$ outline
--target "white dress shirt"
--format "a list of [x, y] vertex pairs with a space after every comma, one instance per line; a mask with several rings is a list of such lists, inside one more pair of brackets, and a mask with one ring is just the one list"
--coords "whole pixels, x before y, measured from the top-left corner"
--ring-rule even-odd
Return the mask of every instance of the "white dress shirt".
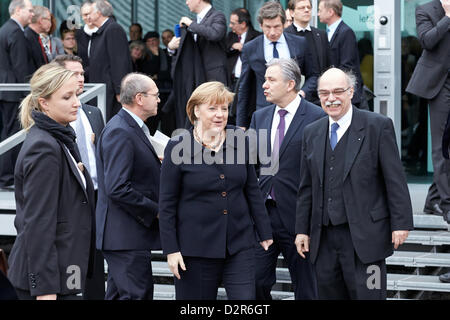
[[[284, 35], [283, 33], [279, 39], [278, 39], [276, 47], [279, 54], [279, 58], [290, 59], [291, 57], [288, 45]], [[273, 50], [274, 46], [270, 40], [264, 35], [264, 51], [265, 59], [267, 63], [271, 61], [273, 58]]]
[[[94, 190], [98, 190], [98, 183], [96, 163], [95, 150], [95, 146], [93, 142], [94, 133], [92, 127], [86, 114], [82, 107], [80, 107], [80, 117], [78, 117], [76, 121], [69, 123], [75, 131], [77, 135], [77, 139], [85, 139], [85, 143], [87, 147], [88, 154], [87, 155], [89, 159], [88, 163], [83, 165], [86, 165], [91, 177], [94, 186]], [[81, 121], [85, 132], [85, 137], [79, 137], [79, 134], [76, 129], [77, 125], [76, 125], [78, 121]]]
[[[298, 94], [295, 99], [288, 105], [283, 109], [288, 112], [285, 116], [285, 130], [284, 134], [285, 136], [293, 119], [300, 105], [301, 101], [301, 98]], [[280, 122], [280, 116], [278, 112], [282, 109], [278, 106], [276, 106], [275, 111], [273, 118], [271, 132], [271, 137], [272, 151], [273, 149], [275, 140], [278, 126], [279, 126]]]
[[77, 162], [76, 161], [72, 155], [69, 150], [65, 145], [64, 147], [68, 153], [72, 161], [77, 169], [79, 176], [80, 177], [83, 184], [85, 190], [87, 187], [86, 182], [86, 178], [85, 178], [83, 173], [78, 166]]
[[[353, 110], [352, 106], [351, 106], [346, 114], [340, 119], [337, 122], [339, 126], [338, 130], [336, 131], [337, 135], [337, 142], [341, 141], [340, 140], [348, 129], [351, 124], [352, 120]], [[329, 118], [329, 137], [331, 140], [331, 125], [336, 122], [330, 116]]]
[[294, 22], [293, 23], [294, 27], [296, 28], [297, 32], [308, 31], [312, 31], [310, 24], [308, 24], [306, 28], [303, 28], [299, 26]]
[[[234, 73], [235, 78], [240, 78], [240, 77], [242, 70], [242, 61], [240, 55], [239, 56], [237, 60], [236, 64], [234, 68], [233, 75]], [[244, 32], [241, 36], [240, 44], [241, 42], [242, 46], [245, 42], [247, 34], [247, 32]]]

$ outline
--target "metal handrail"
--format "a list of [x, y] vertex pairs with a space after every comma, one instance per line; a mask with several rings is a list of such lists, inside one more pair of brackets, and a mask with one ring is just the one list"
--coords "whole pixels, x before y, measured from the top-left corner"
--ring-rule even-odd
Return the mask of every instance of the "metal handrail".
[[[106, 84], [85, 84], [85, 92], [79, 96], [81, 103], [85, 103], [97, 97], [98, 107], [102, 114], [103, 118], [106, 124]], [[10, 137], [4, 141], [0, 142], [0, 156], [10, 150], [24, 141], [26, 137], [26, 130], [22, 130]], [[26, 92], [30, 91], [30, 84], [0, 84], [0, 91]]]

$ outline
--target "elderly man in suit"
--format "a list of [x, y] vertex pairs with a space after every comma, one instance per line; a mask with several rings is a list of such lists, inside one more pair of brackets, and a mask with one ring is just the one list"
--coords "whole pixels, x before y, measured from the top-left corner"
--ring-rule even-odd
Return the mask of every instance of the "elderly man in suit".
[[[264, 34], [256, 38], [252, 41], [244, 45], [241, 56], [242, 62], [242, 70], [240, 80], [236, 124], [241, 127], [247, 128], [250, 122], [252, 114], [251, 109], [255, 107], [251, 105], [250, 96], [252, 92], [256, 91], [256, 110], [264, 107], [270, 104], [265, 98], [262, 86], [265, 81], [266, 62], [267, 63], [274, 58], [291, 58], [295, 59], [306, 78], [306, 82], [301, 89], [300, 93], [304, 99], [310, 100], [316, 88], [316, 82], [318, 74], [314, 63], [309, 63], [313, 59], [308, 48], [307, 43], [305, 39], [285, 32], [283, 27], [286, 19], [285, 12], [280, 3], [271, 1], [264, 4], [259, 13], [258, 19]], [[254, 85], [251, 85], [252, 74], [255, 78]]]
[[334, 68], [325, 72], [318, 82], [318, 91], [324, 111], [330, 116], [319, 120], [305, 128], [302, 143], [302, 157], [295, 226], [297, 250], [303, 258], [308, 251], [316, 271], [319, 299], [385, 299], [387, 283], [385, 258], [389, 256], [406, 240], [409, 230], [413, 229], [412, 207], [405, 176], [398, 152], [392, 121], [384, 116], [355, 108], [351, 105], [356, 80], [354, 76], [339, 69]]
[[320, 0], [318, 11], [318, 15], [321, 22], [327, 25], [327, 33], [330, 47], [331, 57], [330, 65], [343, 70], [350, 71], [356, 76], [357, 81], [352, 101], [352, 104], [360, 108], [368, 109], [363, 100], [363, 82], [360, 69], [359, 53], [355, 33], [342, 19], [343, 5], [341, 0]]
[[450, 104], [450, 61], [449, 57], [450, 47], [450, 0], [436, 0], [417, 7], [416, 12], [416, 19], [418, 38], [423, 48], [423, 52], [405, 91], [429, 100], [430, 124], [432, 143], [432, 156], [434, 172], [433, 182], [428, 192], [424, 212], [443, 215], [445, 220], [450, 221], [450, 162], [442, 157], [442, 139]]
[[121, 26], [112, 18], [113, 13], [113, 9], [110, 3], [105, 0], [95, 0], [92, 5], [92, 9], [89, 14], [88, 19], [95, 27], [99, 28], [92, 36], [91, 44], [89, 52], [89, 83], [105, 83], [107, 88], [107, 101], [106, 120], [108, 121], [121, 109], [119, 93], [120, 93], [120, 84], [123, 77], [132, 71], [132, 62], [129, 50], [127, 37], [125, 32]]
[[[9, 6], [10, 19], [0, 28], [0, 83], [26, 83], [31, 72], [30, 60], [27, 41], [24, 35], [24, 27], [30, 23], [33, 16], [33, 6], [29, 0], [12, 0]], [[25, 97], [24, 93], [16, 92], [6, 92], [0, 92], [0, 109], [2, 125], [2, 129], [0, 135], [0, 142], [19, 132], [20, 126], [18, 121], [19, 103]], [[5, 154], [0, 156], [0, 188], [11, 187], [14, 183], [14, 170], [16, 161], [20, 147], [15, 147], [14, 149]]]
[[[442, 156], [442, 138], [444, 134], [445, 122], [449, 113], [450, 97], [450, 61], [449, 57], [450, 47], [450, 0], [434, 0], [416, 8], [416, 21], [418, 38], [423, 48], [423, 53], [417, 64], [406, 91], [428, 100], [429, 104], [431, 136], [432, 142], [432, 158], [434, 171], [433, 182], [429, 189], [424, 209], [426, 213], [442, 215], [446, 221], [450, 224], [450, 161]], [[441, 282], [450, 282], [450, 272], [440, 276]]]
[[[330, 50], [327, 35], [325, 31], [314, 27], [310, 25], [312, 13], [312, 4], [311, 0], [289, 0], [288, 7], [293, 17], [293, 22], [285, 31], [305, 38], [306, 39], [313, 58], [313, 61], [316, 65], [321, 75], [330, 65]], [[315, 90], [311, 102], [320, 106], [320, 101]]]
[[52, 25], [51, 20], [51, 14], [49, 9], [45, 7], [41, 6], [34, 6], [33, 9], [34, 14], [30, 24], [25, 29], [24, 33], [29, 45], [30, 51], [34, 65], [32, 73], [45, 64], [49, 63], [48, 57], [46, 53], [46, 49], [40, 36], [43, 33], [48, 34], [50, 30]]
[[121, 88], [121, 100], [123, 107], [106, 126], [101, 135], [97, 147], [97, 161], [99, 192], [96, 214], [97, 233], [96, 237], [97, 249], [102, 250], [109, 268], [106, 299], [111, 300], [119, 299], [123, 300], [134, 299], [149, 300], [153, 298], [153, 284], [150, 249], [160, 249], [158, 214], [158, 205], [161, 162], [151, 143], [150, 133], [144, 122], [147, 118], [156, 114], [159, 101], [159, 93], [155, 82], [147, 76], [140, 74], [130, 74], [124, 78]]
[[[83, 164], [85, 164], [92, 179], [95, 193], [95, 199], [97, 199], [98, 189], [98, 183], [96, 163], [95, 150], [98, 139], [105, 125], [101, 111], [96, 107], [85, 104], [81, 104], [77, 120], [71, 123], [71, 125], [75, 131], [77, 136], [77, 144]], [[95, 260], [92, 277], [86, 279], [86, 283], [83, 298], [86, 300], [103, 300], [105, 295], [104, 266], [104, 258], [100, 251], [96, 250], [95, 255]], [[79, 87], [77, 94], [82, 95], [84, 88], [84, 71], [81, 57], [70, 55], [59, 55], [52, 61], [75, 73], [77, 78]]]
[[274, 105], [256, 111], [253, 115], [250, 127], [260, 133], [264, 129], [267, 133], [267, 150], [271, 150], [270, 154], [272, 161], [264, 166], [276, 168], [278, 171], [259, 175], [259, 184], [266, 202], [266, 207], [270, 216], [273, 233], [274, 244], [266, 251], [258, 249], [256, 253], [256, 291], [257, 299], [271, 300], [270, 290], [276, 281], [276, 267], [279, 254], [282, 253], [288, 265], [297, 300], [317, 299], [317, 289], [314, 272], [309, 260], [302, 260], [297, 253], [295, 245], [295, 224], [296, 196], [300, 179], [301, 145], [303, 130], [307, 125], [321, 118], [326, 115], [321, 108], [307, 101], [299, 95], [301, 84], [301, 73], [299, 67], [293, 59], [274, 59], [268, 63], [265, 77], [266, 81], [263, 86], [266, 99]]

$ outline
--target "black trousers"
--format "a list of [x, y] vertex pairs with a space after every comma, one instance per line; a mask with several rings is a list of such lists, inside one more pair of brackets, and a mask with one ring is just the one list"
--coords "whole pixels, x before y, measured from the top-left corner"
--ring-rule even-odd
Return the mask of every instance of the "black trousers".
[[233, 255], [228, 255], [223, 259], [188, 257], [183, 257], [187, 271], [183, 271], [179, 267], [181, 280], [175, 278], [176, 300], [216, 300], [219, 286], [222, 282], [226, 291], [228, 300], [255, 300], [255, 294], [254, 252], [254, 247], [241, 251]]
[[151, 263], [151, 252], [150, 251], [102, 251], [103, 254], [108, 264], [108, 271], [107, 288], [105, 300], [152, 300], [154, 288]]
[[323, 227], [322, 232], [317, 260], [314, 265], [317, 279], [319, 300], [385, 300], [387, 295], [387, 286], [386, 265], [384, 260], [368, 264], [364, 264], [359, 258], [356, 253], [353, 245], [348, 224], [343, 225]]
[[[0, 135], [0, 143], [16, 133], [20, 131], [20, 124], [18, 119], [19, 111], [19, 102], [10, 102], [0, 101], [0, 108], [2, 124], [2, 129]], [[20, 152], [21, 144], [12, 149], [6, 153], [0, 156], [0, 188], [10, 186], [14, 184], [14, 172], [15, 166], [19, 152]]]
[[270, 293], [273, 286], [276, 282], [276, 268], [279, 254], [282, 253], [284, 258], [287, 263], [293, 286], [296, 300], [310, 300], [317, 299], [317, 287], [314, 270], [309, 258], [309, 253], [304, 260], [297, 252], [295, 244], [295, 236], [290, 234], [283, 224], [277, 209], [272, 200], [267, 200], [266, 205], [271, 221], [272, 231], [274, 243], [270, 246], [267, 252], [260, 246], [256, 249], [255, 261], [256, 283], [256, 300], [271, 300], [272, 298]]
[[429, 189], [426, 201], [426, 205], [438, 203], [445, 212], [450, 210], [450, 160], [444, 158], [442, 152], [442, 139], [446, 124], [447, 117], [450, 110], [450, 76], [449, 76], [439, 94], [434, 99], [429, 101], [430, 121], [430, 125], [432, 145], [432, 159], [434, 171], [433, 182]]

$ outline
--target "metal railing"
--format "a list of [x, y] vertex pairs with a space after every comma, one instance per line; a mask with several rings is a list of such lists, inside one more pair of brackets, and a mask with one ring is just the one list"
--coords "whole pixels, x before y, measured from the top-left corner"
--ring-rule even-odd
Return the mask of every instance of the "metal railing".
[[[97, 105], [101, 112], [106, 123], [106, 84], [85, 84], [85, 92], [79, 96], [81, 103], [85, 103], [97, 97]], [[26, 130], [22, 130], [10, 137], [4, 141], [0, 141], [0, 156], [10, 150], [24, 141], [26, 137]], [[30, 84], [0, 84], [0, 91], [13, 91], [26, 92], [30, 91]]]

